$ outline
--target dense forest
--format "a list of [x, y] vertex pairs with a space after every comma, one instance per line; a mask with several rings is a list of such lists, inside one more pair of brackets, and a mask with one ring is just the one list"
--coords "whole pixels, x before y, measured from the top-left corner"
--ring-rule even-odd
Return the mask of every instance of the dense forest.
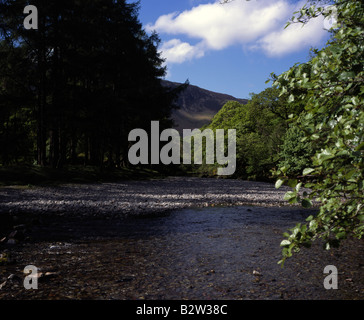
[[31, 3], [39, 9], [38, 30], [25, 30], [23, 23], [26, 16], [23, 11], [29, 1], [1, 0], [0, 5], [0, 159], [1, 165], [28, 164], [60, 168], [67, 164], [77, 164], [118, 167], [127, 165], [128, 134], [132, 129], [150, 127], [151, 120], [159, 120], [163, 128], [172, 126], [170, 116], [178, 93], [182, 87], [171, 89], [162, 85], [161, 80], [166, 71], [157, 49], [159, 41], [157, 34], [147, 35], [138, 19], [138, 3], [131, 4], [124, 1], [98, 0], [88, 1], [54, 1], [36, 0]]

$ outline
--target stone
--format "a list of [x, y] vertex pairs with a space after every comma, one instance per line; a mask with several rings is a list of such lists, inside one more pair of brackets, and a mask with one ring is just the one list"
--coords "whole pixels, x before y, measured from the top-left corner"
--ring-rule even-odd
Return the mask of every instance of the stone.
[[7, 281], [4, 281], [4, 282], [0, 284], [0, 290], [2, 290], [5, 286], [7, 283]]
[[14, 239], [9, 239], [7, 242], [8, 245], [15, 245], [16, 244], [16, 240]]

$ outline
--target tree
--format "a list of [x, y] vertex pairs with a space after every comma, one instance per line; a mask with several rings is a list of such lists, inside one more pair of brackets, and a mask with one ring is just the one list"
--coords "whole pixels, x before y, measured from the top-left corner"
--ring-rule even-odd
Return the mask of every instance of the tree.
[[279, 91], [274, 88], [268, 88], [258, 94], [251, 94], [251, 98], [246, 106], [247, 110], [247, 115], [246, 119], [241, 119], [243, 125], [245, 129], [245, 134], [241, 137], [238, 149], [242, 152], [243, 157], [246, 161], [246, 172], [249, 179], [268, 180], [272, 169], [276, 167], [279, 159], [279, 154], [283, 138], [286, 130], [289, 113], [287, 108], [285, 99], [279, 97]]
[[[33, 157], [33, 135], [34, 123], [32, 120], [33, 111], [32, 107], [35, 102], [31, 85], [29, 81], [30, 75], [32, 71], [31, 65], [26, 57], [26, 51], [22, 48], [15, 45], [14, 40], [10, 36], [6, 34], [3, 41], [0, 41], [0, 146], [0, 163], [7, 165], [15, 163], [31, 161]], [[3, 11], [0, 10], [0, 21], [4, 21], [2, 15]]]
[[[268, 180], [271, 176], [271, 170], [277, 166], [283, 138], [288, 126], [288, 122], [291, 114], [303, 108], [293, 108], [287, 104], [286, 98], [279, 96], [280, 91], [275, 88], [268, 88], [258, 94], [251, 94], [251, 98], [245, 106], [237, 102], [229, 101], [223, 107], [215, 116], [210, 124], [205, 127], [213, 130], [222, 129], [228, 132], [228, 129], [236, 129], [237, 139], [237, 168], [235, 176], [242, 178], [256, 180]], [[204, 172], [208, 171], [209, 165], [201, 168]], [[216, 166], [209, 166], [213, 172]]]
[[[313, 57], [308, 63], [298, 64], [279, 76], [272, 74], [273, 85], [281, 90], [281, 95], [289, 95], [288, 103], [305, 103], [305, 110], [300, 117], [305, 134], [305, 139], [313, 143], [318, 150], [313, 156], [311, 166], [302, 170], [303, 177], [312, 180], [304, 185], [313, 191], [309, 194], [304, 193], [302, 198], [299, 191], [304, 182], [298, 179], [288, 180], [288, 185], [294, 185], [293, 191], [287, 193], [285, 199], [292, 203], [302, 202], [303, 207], [311, 207], [313, 198], [320, 203], [318, 216], [310, 216], [307, 220], [307, 224], [300, 224], [293, 228], [291, 233], [285, 233], [287, 239], [282, 241], [283, 257], [279, 263], [283, 263], [303, 246], [309, 247], [314, 240], [322, 238], [326, 249], [339, 245], [342, 240], [351, 236], [361, 239], [364, 233], [364, 185], [363, 180], [364, 136], [364, 68], [363, 64], [364, 36], [364, 2], [355, 0], [311, 0], [300, 10], [293, 17], [286, 27], [293, 23], [305, 24], [311, 19], [320, 16], [331, 19], [334, 12], [337, 23], [330, 31], [333, 35], [323, 50], [313, 50]], [[287, 179], [287, 167], [282, 167], [277, 173], [282, 177], [275, 183], [278, 189]], [[224, 4], [233, 0], [223, 0]]]
[[[291, 232], [285, 234], [286, 238], [282, 243], [283, 251], [283, 258], [280, 263], [304, 246], [310, 246], [313, 241], [321, 237], [327, 250], [339, 245], [341, 241], [349, 237], [362, 238], [364, 231], [364, 185], [363, 181], [364, 165], [364, 68], [363, 64], [364, 48], [364, 2], [352, 0], [334, 0], [337, 13], [337, 23], [331, 31], [332, 36], [325, 48], [319, 51], [315, 49], [313, 58], [307, 63], [296, 65], [286, 72], [278, 76], [273, 75], [274, 85], [280, 87], [282, 94], [289, 94], [289, 102], [305, 101], [305, 111], [301, 117], [302, 125], [305, 129], [306, 141], [312, 141], [318, 148], [309, 167], [305, 168], [302, 173], [309, 182], [304, 185], [313, 191], [309, 194], [299, 195], [299, 189], [303, 185], [300, 179], [289, 182], [294, 184], [294, 189], [285, 196], [292, 204], [301, 201], [304, 206], [309, 207], [314, 199], [319, 202], [319, 214], [308, 218], [306, 224], [298, 224]], [[300, 10], [294, 20], [303, 23], [319, 15], [329, 16], [331, 12], [318, 5], [306, 6]], [[278, 188], [286, 178], [287, 168], [281, 168], [279, 174], [283, 175], [277, 182]]]
[[[159, 120], [165, 128], [171, 125], [170, 113], [174, 106], [174, 101], [183, 86], [172, 90], [162, 85], [161, 80], [166, 71], [158, 51], [159, 39], [157, 34], [147, 35], [138, 19], [139, 4], [125, 1], [97, 0], [88, 1], [84, 0], [76, 1], [35, 0], [31, 3], [38, 8], [39, 21], [37, 30], [26, 30], [23, 25], [24, 17], [23, 10], [29, 1], [0, 0], [0, 47], [1, 53], [0, 68], [0, 99], [3, 103], [0, 112], [2, 124], [17, 111], [27, 108], [33, 111], [26, 113], [36, 137], [36, 158], [38, 165], [49, 165], [57, 169], [67, 163], [77, 163], [81, 154], [84, 163], [102, 167], [106, 163], [111, 166], [127, 165], [128, 133], [136, 127], [149, 128], [151, 120]], [[21, 101], [12, 101], [9, 96], [20, 91], [25, 98]], [[33, 148], [33, 143], [27, 142], [29, 150]]]

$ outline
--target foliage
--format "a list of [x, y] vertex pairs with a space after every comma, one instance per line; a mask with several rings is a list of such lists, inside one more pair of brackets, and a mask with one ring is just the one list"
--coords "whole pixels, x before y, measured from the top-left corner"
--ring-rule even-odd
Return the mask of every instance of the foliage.
[[34, 147], [32, 139], [34, 139], [32, 132], [34, 128], [34, 122], [31, 121], [33, 114], [31, 106], [33, 102], [27, 79], [29, 64], [25, 56], [25, 52], [24, 48], [14, 47], [10, 53], [8, 47], [5, 43], [0, 41], [0, 141], [0, 163], [7, 165], [13, 162], [26, 162], [33, 158], [32, 150]]
[[[305, 129], [306, 141], [312, 141], [318, 148], [310, 166], [304, 169], [302, 174], [309, 182], [303, 185], [313, 191], [309, 194], [303, 194], [303, 200], [298, 191], [302, 185], [302, 180], [292, 181], [294, 189], [285, 196], [292, 204], [301, 201], [304, 206], [308, 207], [312, 205], [312, 200], [317, 200], [320, 205], [319, 214], [307, 218], [307, 224], [297, 225], [282, 243], [283, 251], [283, 261], [304, 246], [310, 246], [312, 241], [319, 238], [323, 239], [326, 250], [339, 245], [341, 240], [351, 237], [362, 238], [364, 231], [364, 197], [363, 193], [364, 149], [364, 68], [363, 64], [364, 48], [364, 2], [352, 0], [334, 1], [338, 15], [337, 25], [331, 31], [333, 36], [322, 50], [315, 50], [312, 59], [307, 63], [296, 65], [286, 72], [278, 76], [273, 75], [274, 85], [279, 87], [283, 95], [288, 94], [290, 102], [304, 100], [306, 105], [304, 113], [301, 117], [302, 125]], [[312, 5], [299, 11], [296, 20], [305, 22], [318, 15], [330, 16], [322, 7]], [[286, 178], [287, 168], [281, 168], [279, 172], [282, 176], [275, 186], [280, 187]]]
[[[272, 88], [268, 88], [259, 94], [251, 94], [251, 98], [246, 105], [231, 101], [227, 102], [214, 118], [211, 123], [202, 129], [208, 128], [213, 130], [224, 129], [226, 134], [229, 129], [236, 129], [237, 135], [237, 168], [235, 176], [242, 178], [256, 180], [267, 180], [271, 175], [271, 170], [277, 166], [279, 159], [279, 154], [283, 138], [288, 126], [289, 116], [294, 112], [299, 112], [300, 108], [288, 106], [285, 97], [279, 97], [279, 90]], [[199, 168], [199, 172], [214, 174], [217, 165], [206, 165]]]
[[286, 174], [290, 177], [297, 176], [301, 175], [302, 171], [306, 168], [311, 165], [311, 157], [313, 154], [313, 146], [311, 141], [306, 140], [302, 141], [305, 138], [304, 131], [300, 128], [294, 123], [287, 131], [284, 137], [284, 140], [281, 151], [279, 155], [280, 159], [278, 166], [287, 168]]
[[[79, 163], [79, 157], [84, 164], [103, 166], [105, 160], [111, 166], [127, 165], [128, 141], [128, 132], [136, 127], [147, 128], [152, 120], [160, 120], [162, 127], [169, 127], [171, 123], [170, 117], [173, 103], [180, 88], [171, 90], [163, 86], [160, 79], [165, 75], [163, 60], [158, 52], [159, 37], [155, 34], [147, 35], [138, 19], [138, 3], [105, 0], [55, 1], [35, 0], [31, 3], [39, 9], [39, 30], [26, 30], [23, 25], [24, 17], [23, 10], [29, 1], [0, 0], [0, 126], [1, 142], [5, 143], [6, 148], [0, 150], [2, 164], [16, 163], [20, 159], [34, 160], [40, 165], [58, 168], [67, 163]], [[14, 149], [14, 140], [19, 147]]]

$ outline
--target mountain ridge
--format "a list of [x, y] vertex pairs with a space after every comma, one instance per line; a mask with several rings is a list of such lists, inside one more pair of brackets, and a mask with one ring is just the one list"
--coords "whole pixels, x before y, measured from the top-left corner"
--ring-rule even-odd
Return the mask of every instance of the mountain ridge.
[[[180, 131], [184, 129], [191, 129], [200, 128], [209, 123], [212, 119], [228, 101], [236, 101], [245, 105], [249, 100], [237, 98], [227, 94], [215, 92], [189, 84], [187, 88], [180, 94], [176, 102], [179, 109], [173, 111], [172, 118], [175, 123], [175, 128]], [[173, 88], [182, 85], [182, 83], [173, 82], [165, 80], [162, 80], [163, 85]]]

